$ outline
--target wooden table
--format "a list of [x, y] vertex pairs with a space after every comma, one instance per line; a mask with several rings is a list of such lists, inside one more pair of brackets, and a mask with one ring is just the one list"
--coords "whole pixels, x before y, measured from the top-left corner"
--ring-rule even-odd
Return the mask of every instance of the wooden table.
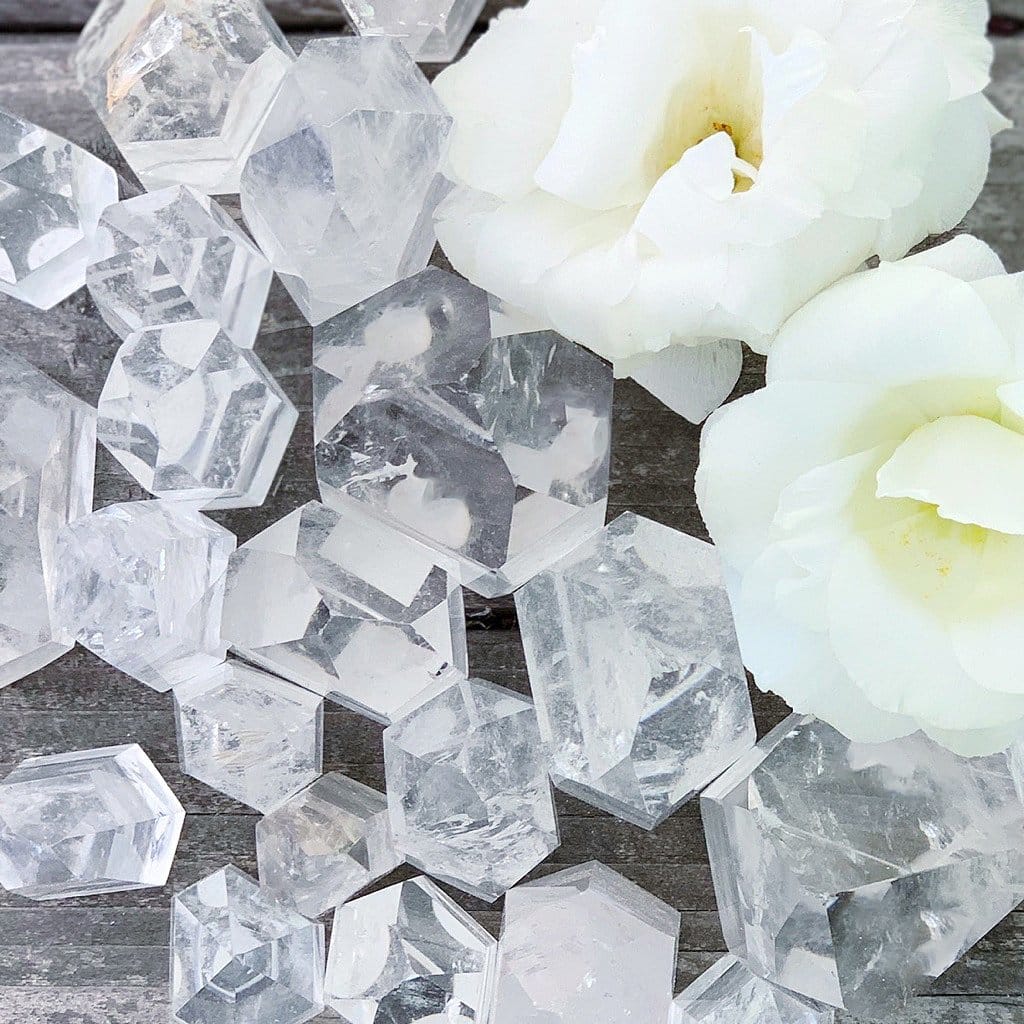
[[[79, 648], [42, 672], [0, 691], [0, 775], [26, 756], [138, 741], [151, 756], [188, 809], [187, 825], [168, 887], [161, 890], [40, 904], [0, 892], [0, 1024], [162, 1024], [167, 1020], [168, 910], [171, 894], [230, 861], [253, 873], [255, 813], [182, 774], [177, 765], [171, 699], [127, 678]], [[559, 794], [563, 844], [540, 873], [599, 858], [679, 909], [683, 919], [678, 982], [683, 987], [719, 956], [723, 946], [696, 801], [650, 835]], [[139, 188], [76, 86], [67, 66], [75, 32], [95, 0], [0, 0], [0, 106], [63, 134], [116, 165], [132, 193]], [[617, 386], [610, 514], [632, 510], [698, 536], [706, 535], [692, 495], [699, 430], [671, 414], [639, 387], [625, 381]], [[890, 1024], [1022, 1024], [1024, 1020], [1024, 912], [1017, 911]], [[281, 287], [275, 285], [257, 349], [301, 411], [299, 426], [270, 499], [263, 509], [215, 515], [244, 541], [317, 493], [312, 465], [310, 359], [311, 333]], [[87, 401], [95, 402], [118, 344], [84, 290], [45, 314], [0, 296], [0, 344], [18, 352]], [[989, 184], [965, 226], [995, 246], [1012, 270], [1024, 270], [1024, 133], [1012, 130], [999, 138]], [[528, 683], [512, 603], [470, 598], [470, 653], [473, 673], [525, 692]], [[383, 789], [379, 727], [328, 704], [324, 770], [340, 770]], [[1024, 0], [1001, 0], [994, 97], [1005, 113], [1024, 122]], [[281, 0], [271, 6], [285, 28], [301, 33], [342, 28], [331, 0]], [[98, 463], [96, 506], [146, 497], [103, 450]], [[761, 734], [786, 714], [782, 702], [753, 691]], [[498, 931], [500, 910], [466, 898], [462, 901], [491, 931]], [[737, 393], [761, 386], [762, 362], [749, 357]], [[489, 12], [510, 4], [491, 0]]]

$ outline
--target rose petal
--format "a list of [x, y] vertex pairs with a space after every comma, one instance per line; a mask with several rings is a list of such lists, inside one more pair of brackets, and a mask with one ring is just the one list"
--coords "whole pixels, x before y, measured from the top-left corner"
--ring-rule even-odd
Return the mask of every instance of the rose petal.
[[999, 256], [988, 244], [974, 236], [965, 234], [907, 257], [901, 261], [902, 266], [925, 267], [944, 273], [966, 282], [976, 282], [1005, 275], [1005, 268]]
[[985, 34], [990, 14], [987, 0], [917, 0], [907, 19], [907, 26], [933, 38], [939, 46], [944, 59], [950, 86], [950, 98], [954, 100], [984, 90], [988, 84], [993, 55], [993, 47]]

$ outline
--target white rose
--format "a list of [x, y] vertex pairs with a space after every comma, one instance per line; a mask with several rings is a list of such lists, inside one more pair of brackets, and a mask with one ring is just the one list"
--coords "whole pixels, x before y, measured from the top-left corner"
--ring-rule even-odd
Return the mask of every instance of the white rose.
[[919, 728], [958, 752], [975, 755], [1005, 748], [1024, 726], [1024, 275], [1008, 276], [988, 246], [967, 235], [923, 254], [848, 277], [817, 296], [783, 326], [768, 357], [768, 386], [717, 411], [703, 429], [697, 500], [726, 565], [744, 660], [763, 689], [777, 692], [796, 709], [824, 719], [857, 741], [889, 740]]
[[468, 56], [437, 78], [436, 89], [456, 120], [449, 173], [458, 185], [439, 213], [438, 236], [453, 266], [478, 285], [614, 362], [619, 374], [633, 374], [677, 410], [698, 420], [725, 398], [740, 372], [740, 339], [765, 352], [779, 326], [808, 299], [876, 254], [895, 260], [928, 235], [955, 227], [976, 199], [987, 175], [991, 135], [1006, 124], [984, 96], [993, 53], [984, 35], [988, 13], [985, 0], [531, 0], [525, 8], [502, 12]]

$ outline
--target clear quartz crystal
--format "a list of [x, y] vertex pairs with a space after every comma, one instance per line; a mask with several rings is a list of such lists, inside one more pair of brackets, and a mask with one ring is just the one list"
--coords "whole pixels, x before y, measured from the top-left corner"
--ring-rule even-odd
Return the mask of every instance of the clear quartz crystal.
[[339, 508], [356, 505], [432, 547], [443, 564], [451, 564], [467, 587], [489, 597], [509, 593], [604, 525], [608, 489], [613, 381], [611, 369], [584, 349], [551, 332], [492, 339], [488, 296], [478, 288], [435, 267], [364, 302], [318, 328], [314, 338], [314, 394], [317, 473], [323, 500]]
[[418, 62], [449, 62], [455, 58], [484, 8], [485, 0], [339, 0], [356, 30], [362, 36], [383, 35], [400, 39]]
[[74, 60], [80, 86], [121, 151], [148, 191], [176, 184], [190, 185], [209, 195], [237, 193], [240, 173], [278, 85], [294, 59], [293, 51], [260, 0], [101, 0], [83, 31]]
[[246, 222], [309, 322], [317, 324], [427, 265], [436, 243], [432, 213], [449, 188], [439, 171], [452, 123], [427, 81], [398, 41], [378, 38], [345, 37], [310, 41], [284, 80], [242, 177], [241, 202]]
[[128, 745], [25, 759], [0, 785], [0, 885], [11, 892], [35, 900], [60, 899], [162, 886], [167, 880], [185, 818], [182, 806], [140, 746]]
[[117, 175], [107, 164], [77, 146], [44, 129], [0, 109], [0, 292], [42, 309], [49, 309], [84, 286], [90, 243], [103, 210], [118, 199]]
[[960, 758], [920, 734], [884, 744], [855, 744], [816, 719], [791, 716], [702, 794], [702, 808], [719, 911], [728, 948], [757, 974], [805, 996], [870, 1017], [886, 1017], [955, 961], [1024, 899], [1024, 805], [1017, 794], [1005, 754], [975, 759]]
[[450, 575], [434, 565], [429, 550], [355, 511], [337, 512], [313, 501], [284, 518], [238, 549], [230, 563], [222, 634], [238, 654], [252, 662], [382, 722], [388, 723], [398, 709], [430, 686], [446, 666], [468, 670], [462, 589]]
[[516, 601], [534, 698], [555, 784], [569, 793], [642, 827], [653, 828], [754, 745], [756, 735], [747, 684], [718, 555], [710, 545], [633, 514], [625, 514], [517, 592]]

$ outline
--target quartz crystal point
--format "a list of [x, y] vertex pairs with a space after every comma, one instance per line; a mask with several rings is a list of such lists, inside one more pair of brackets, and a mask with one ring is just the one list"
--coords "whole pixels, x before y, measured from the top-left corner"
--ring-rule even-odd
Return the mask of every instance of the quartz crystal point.
[[326, 978], [326, 1002], [348, 1024], [489, 1024], [495, 974], [497, 942], [432, 882], [419, 877], [361, 898], [335, 910]]
[[355, 30], [362, 36], [388, 36], [400, 39], [415, 59], [421, 62], [449, 62], [456, 57], [484, 7], [485, 0], [340, 0]]
[[387, 724], [398, 709], [429, 687], [447, 665], [468, 669], [462, 588], [445, 571], [434, 566], [430, 551], [386, 527], [352, 511], [339, 513], [313, 501], [289, 515], [237, 550], [230, 564], [222, 635], [243, 658]]
[[312, 918], [342, 904], [371, 883], [397, 868], [403, 859], [394, 849], [385, 796], [337, 772], [322, 777], [259, 820], [256, 827], [257, 853], [261, 883], [281, 901]]
[[26, 759], [0, 785], [0, 884], [9, 891], [34, 900], [60, 899], [162, 886], [167, 880], [185, 818], [185, 811], [140, 746], [130, 745]]
[[280, 903], [236, 867], [227, 866], [174, 896], [171, 917], [171, 997], [172, 1019], [181, 1024], [300, 1024], [316, 1016], [323, 1008], [324, 926], [306, 919]]
[[235, 536], [193, 509], [162, 501], [142, 501], [113, 505], [74, 521], [60, 530], [56, 541], [54, 604], [57, 621], [85, 647], [116, 668], [162, 692], [223, 662], [227, 647], [220, 639], [220, 623], [228, 561], [236, 543]]
[[84, 286], [91, 239], [104, 209], [118, 200], [118, 183], [114, 170], [85, 150], [46, 130], [0, 109], [0, 292], [42, 309], [49, 309]]
[[756, 736], [747, 684], [717, 552], [710, 545], [632, 514], [625, 514], [530, 582], [515, 595], [532, 689], [555, 784], [567, 792], [642, 827], [651, 829], [753, 747]]
[[62, 526], [92, 511], [96, 434], [96, 412], [15, 354], [0, 348], [0, 687], [33, 673], [69, 650], [75, 641], [56, 620], [49, 597], [54, 579], [56, 534]]
[[591, 862], [518, 887], [507, 893], [499, 955], [495, 1024], [659, 1024], [669, 1018], [676, 964], [680, 917], [672, 908], [601, 864]]
[[214, 320], [237, 346], [252, 349], [259, 329], [273, 273], [268, 261], [220, 205], [194, 189], [178, 185], [121, 202], [103, 212], [90, 257], [87, 278], [88, 288], [104, 320], [122, 339], [141, 329], [186, 321]]
[[124, 156], [149, 192], [173, 184], [190, 185], [207, 194], [237, 193], [239, 175], [279, 84], [295, 55], [260, 0], [101, 0], [83, 31], [75, 57], [78, 82]]
[[323, 719], [321, 699], [307, 691], [240, 662], [227, 662], [206, 674], [174, 689], [180, 763], [184, 772], [235, 799], [265, 813], [315, 780], [322, 771]]
[[529, 699], [483, 680], [467, 680], [453, 672], [441, 679], [419, 704], [407, 707], [383, 736], [389, 808], [396, 846], [411, 864], [445, 882], [490, 902], [495, 900], [543, 860], [559, 845], [557, 821], [535, 711]]
[[210, 320], [143, 329], [129, 337], [117, 352], [99, 402], [99, 439], [132, 476], [155, 496], [213, 510], [257, 506], [264, 502], [297, 421], [297, 412], [261, 361], [252, 352], [240, 349]]
[[315, 325], [426, 266], [436, 242], [432, 212], [449, 188], [439, 170], [452, 123], [429, 84], [400, 43], [389, 39], [347, 37], [310, 41], [285, 78], [242, 177], [241, 205], [247, 224], [307, 319]]
[[607, 500], [613, 382], [611, 368], [582, 348], [551, 332], [492, 339], [488, 295], [469, 283], [433, 267], [327, 322], [314, 333], [315, 440], [318, 478], [324, 501], [340, 508], [353, 503], [435, 548], [440, 560], [457, 568], [465, 585], [488, 597], [509, 593], [603, 526]]
[[1024, 899], [1024, 809], [1013, 782], [1005, 754], [975, 759], [959, 758], [920, 734], [885, 744], [856, 744], [815, 719], [791, 716], [702, 794], [702, 808], [721, 921], [728, 948], [757, 974], [805, 996], [870, 1017], [887, 1017], [910, 996], [944, 971]]

